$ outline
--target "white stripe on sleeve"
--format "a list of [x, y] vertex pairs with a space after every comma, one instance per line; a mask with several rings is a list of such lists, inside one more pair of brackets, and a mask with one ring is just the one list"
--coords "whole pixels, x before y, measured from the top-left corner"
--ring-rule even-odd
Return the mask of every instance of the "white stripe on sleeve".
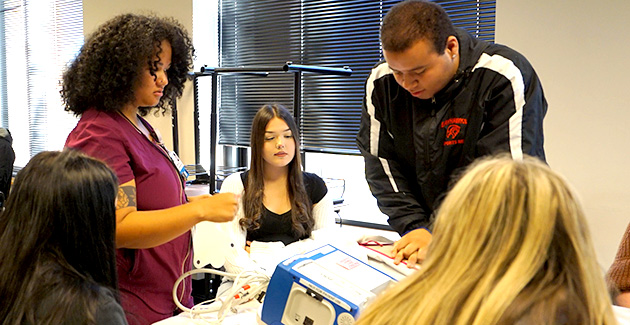
[[370, 117], [370, 137], [369, 141], [370, 145], [369, 152], [374, 156], [378, 156], [379, 135], [380, 131], [381, 124], [375, 117], [375, 108], [372, 101], [372, 94], [374, 90], [374, 81], [388, 74], [391, 74], [392, 72], [386, 63], [382, 63], [373, 69], [366, 83], [366, 96], [365, 100], [366, 104], [367, 112]]
[[477, 63], [473, 69], [473, 71], [479, 68], [486, 68], [494, 71], [502, 75], [511, 82], [512, 89], [514, 98], [515, 112], [509, 119], [509, 139], [510, 151], [513, 159], [518, 160], [522, 160], [523, 156], [522, 145], [522, 128], [523, 110], [525, 103], [525, 89], [523, 77], [520, 70], [516, 67], [512, 61], [500, 55], [496, 54], [491, 56], [483, 52]]
[[390, 182], [392, 186], [394, 192], [398, 192], [398, 187], [391, 173], [391, 172], [388, 161], [387, 160], [383, 158], [379, 158], [379, 160], [380, 160], [386, 175], [387, 175]]
[[[370, 117], [370, 137], [369, 141], [370, 145], [369, 151], [373, 156], [378, 157], [379, 141], [379, 137], [381, 124], [375, 117], [375, 108], [372, 99], [372, 94], [374, 90], [374, 81], [388, 74], [392, 74], [392, 71], [386, 63], [382, 63], [373, 69], [366, 83], [366, 96], [365, 100], [366, 104], [367, 112]], [[395, 193], [398, 192], [398, 187], [393, 177], [387, 160], [379, 157], [381, 163], [384, 171], [390, 182]]]

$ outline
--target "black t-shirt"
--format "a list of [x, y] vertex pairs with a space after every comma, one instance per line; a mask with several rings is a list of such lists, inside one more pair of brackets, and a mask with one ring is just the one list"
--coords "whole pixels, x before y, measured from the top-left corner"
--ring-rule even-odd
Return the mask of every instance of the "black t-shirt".
[[[257, 241], [264, 242], [281, 241], [286, 245], [308, 237], [300, 238], [293, 234], [291, 226], [291, 210], [280, 215], [272, 212], [263, 206], [260, 228], [253, 231], [248, 231], [247, 236], [247, 241]], [[317, 203], [324, 197], [327, 192], [327, 188], [323, 180], [315, 174], [303, 172], [303, 176], [306, 193], [312, 205]], [[248, 171], [241, 174], [241, 179], [246, 186], [247, 178]]]

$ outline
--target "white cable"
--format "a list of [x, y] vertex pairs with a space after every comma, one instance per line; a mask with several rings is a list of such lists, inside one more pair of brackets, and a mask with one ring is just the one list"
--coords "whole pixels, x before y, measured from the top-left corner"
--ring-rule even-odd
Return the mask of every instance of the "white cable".
[[[178, 308], [185, 312], [188, 312], [192, 319], [199, 318], [207, 323], [216, 324], [220, 324], [226, 315], [226, 311], [230, 311], [235, 312], [234, 307], [256, 298], [259, 294], [265, 290], [270, 280], [269, 276], [259, 271], [245, 271], [238, 274], [229, 273], [211, 269], [193, 269], [181, 275], [174, 284], [172, 293], [174, 301]], [[182, 281], [188, 276], [199, 273], [209, 273], [214, 274], [232, 279], [234, 283], [231, 290], [226, 291], [224, 294], [211, 300], [205, 301], [190, 308], [184, 307], [177, 297], [177, 289]], [[204, 318], [203, 314], [218, 312], [216, 320], [212, 319]], [[219, 301], [222, 305], [218, 308], [208, 308], [207, 305]]]

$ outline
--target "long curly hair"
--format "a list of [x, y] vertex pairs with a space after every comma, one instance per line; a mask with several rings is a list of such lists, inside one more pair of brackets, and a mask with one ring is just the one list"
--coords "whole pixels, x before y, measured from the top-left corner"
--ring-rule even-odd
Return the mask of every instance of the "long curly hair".
[[[169, 82], [164, 90], [164, 94], [157, 105], [156, 115], [160, 110], [164, 114], [169, 111], [171, 102], [181, 96], [188, 73], [192, 68], [194, 51], [191, 40], [183, 26], [173, 19], [132, 14], [122, 14], [103, 24], [90, 36], [82, 47], [78, 55], [63, 74], [63, 84], [60, 92], [66, 110], [80, 117], [89, 107], [102, 111], [117, 111], [126, 104], [134, 100], [134, 87], [143, 69], [148, 65], [151, 75], [155, 76], [157, 68], [156, 54], [158, 59], [162, 50], [159, 44], [166, 39], [172, 47], [172, 63], [167, 72]], [[139, 107], [139, 114], [146, 116], [153, 107]]]
[[306, 192], [302, 174], [299, 146], [299, 130], [290, 112], [283, 106], [279, 104], [265, 105], [257, 112], [252, 123], [250, 145], [252, 150], [250, 168], [243, 196], [244, 218], [239, 221], [240, 226], [247, 231], [251, 231], [261, 228], [261, 215], [263, 207], [264, 185], [263, 176], [264, 170], [263, 150], [266, 127], [270, 120], [277, 117], [286, 122], [292, 134], [295, 145], [295, 156], [288, 166], [288, 189], [291, 206], [291, 213], [292, 231], [299, 238], [309, 238], [314, 227], [314, 219], [312, 215], [312, 204]]

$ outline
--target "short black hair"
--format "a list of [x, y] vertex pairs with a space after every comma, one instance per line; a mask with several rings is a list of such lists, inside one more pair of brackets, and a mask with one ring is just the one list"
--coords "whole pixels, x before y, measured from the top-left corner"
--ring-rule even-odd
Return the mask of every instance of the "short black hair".
[[[172, 48], [172, 63], [167, 71], [169, 84], [164, 88], [164, 95], [156, 106], [162, 109], [163, 114], [167, 112], [172, 101], [181, 96], [188, 72], [192, 70], [194, 52], [191, 40], [183, 26], [173, 19], [132, 14], [124, 14], [115, 17], [102, 25], [88, 38], [77, 56], [64, 73], [61, 94], [66, 110], [81, 116], [87, 109], [94, 108], [101, 111], [117, 111], [124, 105], [134, 100], [134, 86], [143, 68], [148, 67], [153, 76], [157, 70], [155, 56], [161, 53], [160, 43], [165, 40], [169, 42]], [[139, 107], [139, 113], [144, 116], [150, 111], [151, 107]]]
[[455, 29], [448, 15], [440, 5], [429, 1], [417, 0], [408, 0], [399, 3], [392, 7], [385, 17], [381, 29], [381, 40], [384, 51], [401, 52], [406, 50], [419, 40], [425, 39], [432, 43], [437, 54], [443, 54], [446, 47], [446, 41], [448, 37], [455, 34]]

